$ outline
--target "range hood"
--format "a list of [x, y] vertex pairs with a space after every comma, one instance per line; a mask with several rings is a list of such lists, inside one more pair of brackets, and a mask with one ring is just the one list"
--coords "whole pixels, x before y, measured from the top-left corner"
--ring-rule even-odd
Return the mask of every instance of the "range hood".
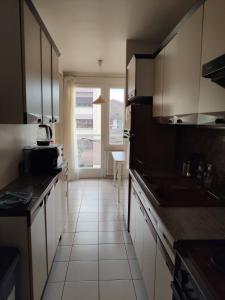
[[212, 81], [225, 88], [225, 54], [221, 56], [220, 56], [215, 59], [203, 65], [202, 70], [202, 76], [206, 78], [210, 78]]

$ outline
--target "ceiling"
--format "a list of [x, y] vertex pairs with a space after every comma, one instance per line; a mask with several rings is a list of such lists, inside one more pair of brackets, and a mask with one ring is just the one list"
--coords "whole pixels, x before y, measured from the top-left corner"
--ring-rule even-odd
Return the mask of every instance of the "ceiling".
[[98, 59], [103, 59], [103, 64], [101, 68], [101, 72], [106, 73], [114, 73], [121, 74], [125, 73], [126, 49], [126, 40], [146, 40], [154, 45], [158, 45], [168, 34], [188, 10], [197, 0], [32, 0], [61, 53], [60, 62], [60, 70], [63, 71], [81, 73], [96, 73], [100, 71], [97, 62]]

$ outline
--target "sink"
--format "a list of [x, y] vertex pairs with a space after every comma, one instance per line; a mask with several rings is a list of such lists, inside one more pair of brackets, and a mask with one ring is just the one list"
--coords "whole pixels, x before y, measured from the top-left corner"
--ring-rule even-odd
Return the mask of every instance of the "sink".
[[174, 174], [166, 177], [160, 176], [143, 176], [144, 180], [154, 197], [154, 199], [159, 206], [172, 206], [176, 207], [193, 206], [225, 206], [225, 200], [219, 197], [205, 188], [199, 186], [194, 182], [192, 178], [188, 177], [184, 177]]

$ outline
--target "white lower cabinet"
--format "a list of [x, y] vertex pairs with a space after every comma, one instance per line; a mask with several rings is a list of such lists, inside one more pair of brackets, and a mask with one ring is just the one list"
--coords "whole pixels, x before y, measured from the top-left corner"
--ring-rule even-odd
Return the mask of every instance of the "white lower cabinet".
[[171, 283], [173, 279], [173, 277], [168, 267], [168, 264], [166, 258], [163, 253], [163, 251], [160, 245], [160, 241], [157, 242], [156, 264], [155, 288], [155, 300], [172, 300], [172, 294]]
[[42, 201], [40, 205], [37, 209], [30, 231], [31, 237], [31, 248], [32, 270], [33, 293], [33, 300], [40, 300], [47, 278], [47, 266], [46, 247], [46, 243], [45, 220], [45, 216], [44, 201]]
[[144, 224], [143, 232], [144, 234], [143, 256], [143, 266], [142, 271], [143, 279], [145, 284], [146, 290], [148, 297], [149, 300], [153, 300], [154, 298], [155, 282], [155, 271], [156, 253], [156, 249], [157, 245], [156, 242], [157, 236], [156, 238], [156, 233], [150, 221], [147, 217]]
[[48, 273], [50, 272], [54, 257], [57, 245], [56, 238], [55, 239], [56, 233], [56, 229], [55, 222], [56, 218], [55, 217], [56, 213], [55, 200], [55, 192], [54, 185], [46, 197], [45, 202], [46, 224], [46, 230], [47, 250], [47, 255], [48, 269]]
[[137, 203], [136, 198], [136, 194], [134, 190], [133, 186], [131, 186], [131, 190], [130, 203], [130, 233], [132, 240], [133, 244], [135, 244], [135, 235], [136, 219], [136, 209]]
[[138, 262], [140, 267], [148, 298], [148, 300], [172, 300], [172, 295], [171, 282], [173, 278], [170, 271], [168, 267], [171, 263], [168, 254], [166, 254], [157, 235], [157, 232], [150, 219], [142, 203], [142, 196], [140, 199], [135, 190], [133, 185], [131, 183], [131, 192], [130, 215], [130, 232], [134, 246]]
[[[137, 201], [136, 212], [136, 220], [135, 237], [135, 241], [134, 246], [138, 262], [140, 268], [142, 271], [143, 261], [143, 256], [144, 238], [144, 216], [142, 212], [141, 203], [140, 205]], [[137, 200], [138, 202], [138, 197]]]

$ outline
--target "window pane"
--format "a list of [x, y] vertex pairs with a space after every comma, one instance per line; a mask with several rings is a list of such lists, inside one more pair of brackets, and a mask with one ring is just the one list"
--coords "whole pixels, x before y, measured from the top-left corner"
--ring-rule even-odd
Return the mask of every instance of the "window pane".
[[78, 163], [80, 168], [101, 168], [101, 105], [93, 105], [93, 101], [99, 96], [101, 92], [100, 88], [77, 88], [76, 91], [76, 128], [76, 136], [78, 148]]
[[114, 145], [119, 145], [123, 144], [123, 140], [124, 112], [124, 89], [120, 88], [111, 88], [110, 91], [110, 98], [109, 119], [109, 144]]

